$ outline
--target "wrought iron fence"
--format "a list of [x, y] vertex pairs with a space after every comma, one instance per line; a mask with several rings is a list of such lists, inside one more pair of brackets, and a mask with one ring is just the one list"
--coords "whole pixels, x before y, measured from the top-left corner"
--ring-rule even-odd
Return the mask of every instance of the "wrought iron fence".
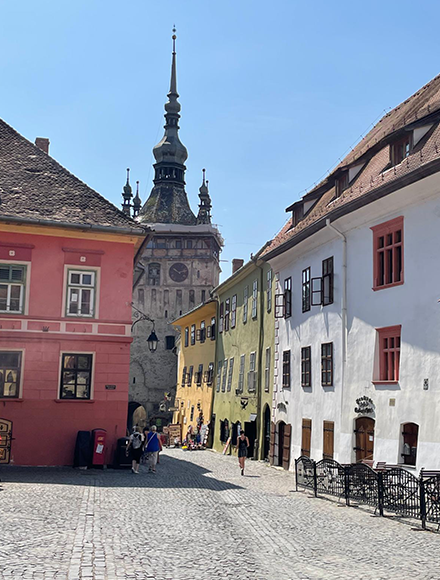
[[317, 498], [321, 494], [332, 495], [344, 500], [349, 507], [350, 502], [366, 504], [373, 507], [382, 517], [385, 511], [394, 513], [400, 516], [421, 519], [423, 528], [429, 522], [437, 523], [440, 530], [440, 472], [430, 472], [422, 470], [419, 478], [402, 467], [384, 467], [380, 469], [373, 469], [367, 465], [361, 463], [348, 465], [342, 465], [331, 459], [326, 459], [316, 462], [304, 455], [295, 460], [296, 490], [300, 487], [312, 490]]

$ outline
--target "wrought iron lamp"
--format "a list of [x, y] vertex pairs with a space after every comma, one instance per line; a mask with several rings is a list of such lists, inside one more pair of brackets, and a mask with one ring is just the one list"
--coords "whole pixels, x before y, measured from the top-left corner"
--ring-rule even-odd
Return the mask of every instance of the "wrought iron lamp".
[[134, 327], [137, 323], [145, 320], [151, 322], [153, 326], [152, 330], [147, 340], [148, 347], [150, 352], [154, 353], [157, 349], [158, 344], [159, 340], [155, 332], [155, 321], [147, 315], [135, 307], [132, 302], [132, 307], [135, 313], [136, 320], [132, 323], [131, 330], [133, 331]]

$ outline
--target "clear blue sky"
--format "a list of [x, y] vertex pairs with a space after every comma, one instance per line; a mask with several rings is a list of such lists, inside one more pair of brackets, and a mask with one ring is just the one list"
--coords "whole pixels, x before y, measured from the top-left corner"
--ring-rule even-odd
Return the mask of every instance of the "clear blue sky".
[[50, 137], [52, 156], [111, 201], [119, 205], [126, 167], [132, 168], [132, 183], [139, 178], [143, 201], [152, 187], [152, 148], [162, 136], [163, 116], [170, 71], [172, 24], [177, 26], [178, 89], [182, 106], [181, 137], [189, 152], [186, 179], [190, 203], [196, 212], [202, 167], [206, 167], [213, 204], [213, 221], [219, 225], [225, 240], [223, 271], [229, 276], [232, 257], [248, 258], [281, 228], [287, 217], [284, 210], [328, 171], [385, 110], [398, 104], [440, 72], [438, 23], [440, 19], [440, 3], [431, 0], [419, 4], [409, 0], [383, 2], [263, 0], [129, 0], [74, 0], [70, 2], [50, 0], [0, 1], [1, 117], [31, 141], [37, 136]]

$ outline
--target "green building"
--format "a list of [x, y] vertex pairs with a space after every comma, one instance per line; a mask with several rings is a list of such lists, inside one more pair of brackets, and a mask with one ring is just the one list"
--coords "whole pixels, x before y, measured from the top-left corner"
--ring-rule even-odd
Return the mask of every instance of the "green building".
[[264, 248], [244, 266], [242, 260], [233, 260], [233, 273], [229, 278], [213, 290], [212, 294], [218, 301], [218, 322], [216, 352], [216, 374], [213, 411], [213, 448], [218, 451], [223, 451], [229, 440], [228, 453], [235, 453], [236, 439], [243, 428], [250, 441], [248, 456], [257, 459], [267, 459], [269, 455], [270, 429], [272, 404], [274, 345], [274, 292], [275, 284], [269, 264], [258, 258]]

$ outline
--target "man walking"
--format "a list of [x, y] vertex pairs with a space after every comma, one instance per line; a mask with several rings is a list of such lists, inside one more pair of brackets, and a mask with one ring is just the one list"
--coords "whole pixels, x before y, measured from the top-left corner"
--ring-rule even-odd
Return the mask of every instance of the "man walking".
[[148, 460], [149, 468], [149, 472], [156, 473], [156, 466], [158, 458], [158, 453], [162, 448], [159, 436], [155, 425], [150, 427], [150, 428], [145, 445], [145, 452]]

